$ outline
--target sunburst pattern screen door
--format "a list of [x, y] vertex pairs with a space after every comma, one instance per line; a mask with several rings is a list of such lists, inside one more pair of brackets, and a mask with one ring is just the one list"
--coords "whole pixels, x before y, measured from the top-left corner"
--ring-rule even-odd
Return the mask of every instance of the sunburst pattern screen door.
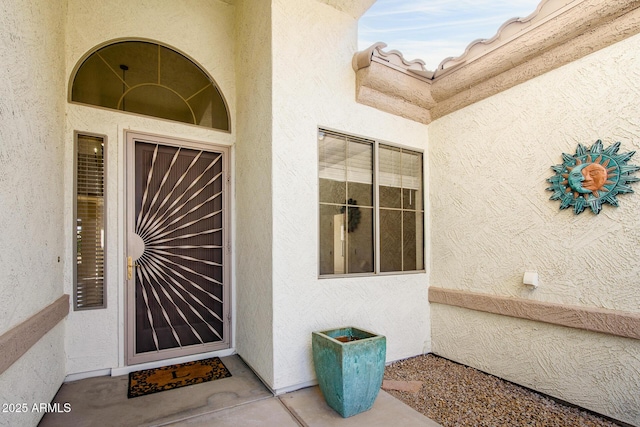
[[127, 139], [128, 198], [127, 221], [127, 355], [129, 364], [140, 363], [205, 352], [229, 347], [229, 281], [227, 228], [228, 206], [227, 196], [228, 154], [225, 148], [128, 133]]

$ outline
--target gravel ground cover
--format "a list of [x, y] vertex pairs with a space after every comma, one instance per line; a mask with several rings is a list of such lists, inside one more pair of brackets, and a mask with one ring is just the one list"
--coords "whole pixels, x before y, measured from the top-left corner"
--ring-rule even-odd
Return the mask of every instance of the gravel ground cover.
[[395, 362], [385, 368], [384, 380], [421, 381], [423, 385], [418, 392], [408, 392], [392, 390], [386, 391], [445, 427], [496, 427], [500, 426], [581, 427], [619, 427], [619, 425], [578, 408], [565, 405], [532, 391], [474, 369], [431, 354], [429, 354]]

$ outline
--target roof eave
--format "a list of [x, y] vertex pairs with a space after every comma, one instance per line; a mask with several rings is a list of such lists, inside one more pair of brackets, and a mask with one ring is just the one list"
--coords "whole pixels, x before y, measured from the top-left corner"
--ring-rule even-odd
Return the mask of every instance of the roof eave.
[[423, 123], [429, 122], [595, 52], [640, 32], [640, 0], [544, 0], [533, 14], [523, 20], [511, 20], [503, 25], [496, 36], [479, 46], [477, 42], [472, 43], [461, 57], [444, 60], [435, 74], [419, 67], [420, 61], [406, 61], [398, 51], [384, 52], [385, 43], [378, 43], [354, 56], [353, 67], [356, 73], [356, 100], [361, 103]]

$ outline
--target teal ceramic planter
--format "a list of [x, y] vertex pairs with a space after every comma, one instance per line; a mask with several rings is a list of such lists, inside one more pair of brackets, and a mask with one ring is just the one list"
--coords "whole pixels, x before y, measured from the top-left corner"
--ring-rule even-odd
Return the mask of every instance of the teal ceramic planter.
[[352, 327], [337, 329], [312, 333], [312, 347], [315, 370], [320, 388], [328, 405], [345, 418], [349, 417], [368, 410], [372, 407], [381, 387], [384, 372], [386, 356], [386, 337]]

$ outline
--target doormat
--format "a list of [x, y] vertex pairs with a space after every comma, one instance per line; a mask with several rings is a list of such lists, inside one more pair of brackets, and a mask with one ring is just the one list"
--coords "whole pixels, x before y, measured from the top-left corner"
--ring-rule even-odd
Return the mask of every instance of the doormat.
[[208, 359], [184, 363], [157, 368], [138, 371], [129, 373], [129, 379], [128, 398], [132, 398], [195, 384], [211, 381], [222, 378], [231, 377], [231, 374], [222, 362], [219, 357], [215, 357]]

